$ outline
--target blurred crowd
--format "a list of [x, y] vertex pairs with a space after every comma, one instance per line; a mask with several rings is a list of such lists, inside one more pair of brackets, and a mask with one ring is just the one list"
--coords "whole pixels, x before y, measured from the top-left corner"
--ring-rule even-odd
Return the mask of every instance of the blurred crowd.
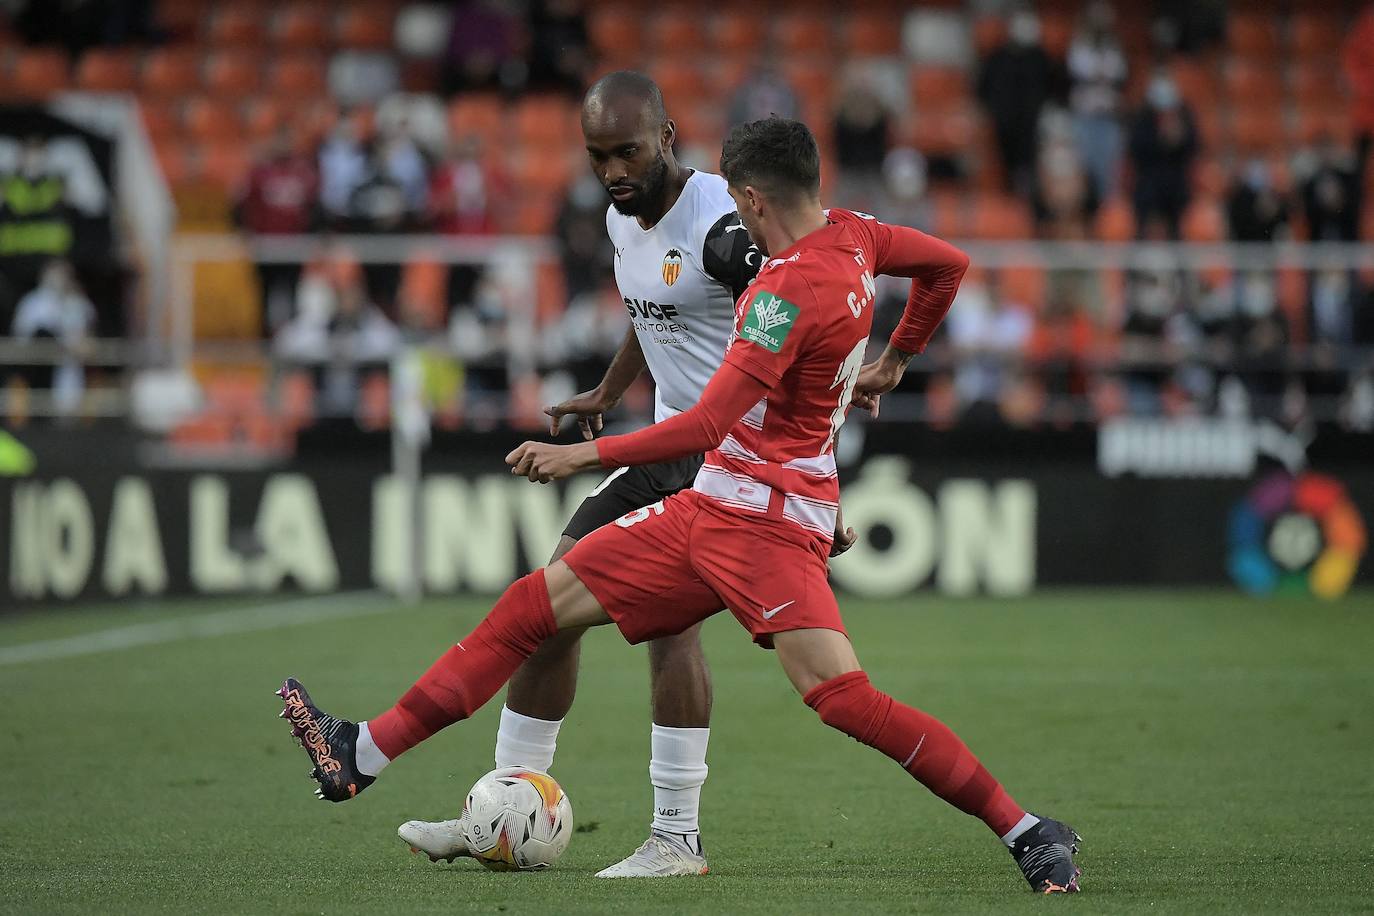
[[[1067, 30], [1056, 33], [1033, 5], [1005, 0], [971, 0], [961, 9], [916, 7], [892, 13], [893, 55], [851, 56], [836, 65], [819, 94], [794, 63], [766, 50], [743, 59], [727, 91], [707, 101], [682, 94], [692, 75], [665, 84], [670, 115], [679, 120], [679, 159], [696, 168], [714, 169], [722, 129], [771, 114], [806, 118], [823, 144], [827, 201], [953, 238], [1061, 241], [1357, 242], [1371, 227], [1367, 204], [1374, 129], [1374, 9], [1343, 8], [1347, 20], [1327, 99], [1345, 110], [1300, 132], [1252, 124], [1254, 109], [1229, 102], [1222, 134], [1200, 73], [1248, 73], [1229, 42], [1242, 6], [1213, 0], [1156, 0], [1142, 11], [1099, 0], [1074, 5]], [[388, 46], [338, 50], [327, 65], [330, 117], [279, 124], [266, 134], [233, 185], [226, 212], [266, 252], [275, 235], [428, 233], [469, 237], [546, 232], [558, 246], [554, 283], [538, 282], [540, 335], [533, 352], [510, 358], [506, 328], [511, 294], [477, 257], [470, 263], [377, 264], [338, 244], [308, 264], [261, 256], [255, 265], [264, 335], [281, 365], [310, 367], [325, 411], [343, 411], [407, 341], [425, 343], [451, 361], [474, 405], [520, 390], [533, 402], [594, 382], [624, 329], [603, 222], [608, 197], [577, 157], [576, 137], [559, 135], [560, 148], [504, 150], [501, 135], [459, 115], [467, 99], [557, 97], [569, 111], [589, 81], [608, 67], [604, 9], [581, 0], [464, 0], [397, 5]], [[972, 274], [936, 347], [907, 391], [931, 418], [991, 416], [1004, 423], [1077, 422], [1130, 414], [1251, 413], [1297, 422], [1311, 414], [1374, 426], [1370, 349], [1374, 340], [1374, 276], [1340, 259], [1296, 269], [1188, 270], [1162, 248], [1156, 262], [1126, 270], [980, 269]], [[106, 32], [80, 31], [84, 43], [165, 39], [146, 2], [104, 2]], [[512, 206], [529, 192], [532, 154], [550, 160], [556, 207]], [[12, 0], [16, 29], [54, 29], [49, 5]], [[891, 286], [883, 319], [894, 322], [900, 294]], [[1147, 34], [1125, 33], [1125, 14], [1148, 25]]]

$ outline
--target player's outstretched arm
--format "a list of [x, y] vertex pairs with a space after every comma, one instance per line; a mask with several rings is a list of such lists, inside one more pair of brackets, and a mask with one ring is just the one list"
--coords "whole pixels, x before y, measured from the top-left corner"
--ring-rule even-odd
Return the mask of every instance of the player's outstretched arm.
[[546, 409], [545, 413], [550, 417], [550, 435], [559, 435], [563, 416], [576, 416], [584, 440], [591, 440], [603, 427], [603, 415], [619, 403], [625, 392], [647, 366], [639, 340], [634, 328], [630, 328], [597, 387]]
[[669, 419], [633, 433], [565, 446], [528, 441], [512, 451], [506, 459], [514, 475], [544, 483], [598, 467], [605, 469], [670, 461], [718, 447], [730, 429], [755, 405], [767, 395], [772, 386], [728, 361], [715, 373], [703, 392], [700, 401], [690, 409]]

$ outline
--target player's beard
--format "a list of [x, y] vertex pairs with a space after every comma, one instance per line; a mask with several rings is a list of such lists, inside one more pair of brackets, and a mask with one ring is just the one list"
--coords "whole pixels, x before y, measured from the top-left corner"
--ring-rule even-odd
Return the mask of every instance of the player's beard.
[[637, 193], [627, 200], [621, 201], [611, 198], [612, 206], [623, 216], [636, 217], [659, 209], [662, 202], [666, 184], [667, 162], [661, 151], [648, 169], [643, 179], [637, 186]]

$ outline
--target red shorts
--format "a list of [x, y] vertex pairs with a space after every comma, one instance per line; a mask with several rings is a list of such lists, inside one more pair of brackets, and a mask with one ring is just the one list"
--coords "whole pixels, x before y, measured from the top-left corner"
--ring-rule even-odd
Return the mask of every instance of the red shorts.
[[681, 632], [727, 607], [760, 645], [771, 646], [770, 633], [820, 627], [845, 633], [834, 595], [827, 580], [827, 563], [820, 547], [791, 522], [728, 512], [694, 490], [686, 490], [628, 514], [582, 538], [562, 559], [598, 600], [631, 644]]

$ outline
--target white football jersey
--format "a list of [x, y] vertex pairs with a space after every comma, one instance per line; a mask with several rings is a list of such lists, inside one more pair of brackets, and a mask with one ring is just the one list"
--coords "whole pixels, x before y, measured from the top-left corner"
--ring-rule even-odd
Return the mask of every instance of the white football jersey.
[[735, 301], [756, 274], [761, 260], [737, 214], [723, 177], [697, 170], [689, 177], [678, 200], [650, 230], [641, 227], [637, 219], [607, 208], [607, 230], [615, 250], [615, 278], [656, 386], [655, 422], [660, 422], [695, 405], [712, 374], [720, 367], [735, 322]]

